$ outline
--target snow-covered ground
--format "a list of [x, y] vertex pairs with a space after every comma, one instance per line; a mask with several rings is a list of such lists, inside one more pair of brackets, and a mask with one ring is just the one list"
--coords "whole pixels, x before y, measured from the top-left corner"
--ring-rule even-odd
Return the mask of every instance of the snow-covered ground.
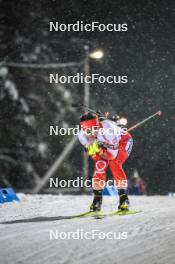
[[[145, 264], [175, 264], [175, 198], [171, 197], [156, 196], [148, 197], [130, 197], [132, 208], [142, 210], [144, 212], [134, 215], [108, 217], [101, 219], [88, 218], [74, 219], [66, 219], [66, 216], [78, 214], [86, 211], [92, 199], [92, 196], [72, 196], [32, 195], [26, 195], [20, 194], [21, 202], [7, 203], [0, 206], [0, 263], [5, 264], [36, 264], [40, 263], [45, 264], [93, 263], [98, 264], [104, 263], [117, 264]], [[60, 231], [68, 236], [69, 232], [81, 232], [83, 235], [89, 231], [91, 236], [93, 231], [97, 234], [101, 232], [106, 235], [111, 232], [119, 235], [113, 239], [106, 238], [101, 240], [97, 235], [92, 239], [74, 239], [70, 236], [69, 238], [61, 239], [56, 236]], [[104, 197], [103, 211], [108, 211], [115, 210], [117, 205], [116, 197]], [[45, 221], [50, 219], [43, 217], [55, 217], [59, 217], [54, 221]], [[24, 222], [16, 223], [15, 220], [25, 219]], [[13, 223], [2, 224], [2, 222], [7, 222], [12, 220]], [[37, 218], [31, 222], [26, 219]]]

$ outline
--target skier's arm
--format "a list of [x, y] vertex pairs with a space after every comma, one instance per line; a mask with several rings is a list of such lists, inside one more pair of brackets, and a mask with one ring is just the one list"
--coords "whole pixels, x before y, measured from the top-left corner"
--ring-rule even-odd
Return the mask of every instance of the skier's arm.
[[92, 157], [93, 156], [99, 153], [100, 151], [100, 147], [98, 145], [96, 140], [92, 143], [89, 142], [89, 141], [83, 133], [81, 130], [81, 134], [80, 132], [78, 136], [80, 142], [82, 145], [84, 149], [87, 153], [88, 155]]
[[84, 149], [91, 158], [95, 160], [96, 159], [100, 157], [105, 159], [108, 160], [113, 160], [115, 158], [112, 154], [107, 151], [107, 149], [106, 145], [101, 143], [101, 144], [96, 140], [92, 143], [89, 142], [83, 133], [82, 131], [78, 136], [79, 140], [82, 145]]
[[112, 154], [108, 152], [106, 146], [102, 144], [98, 144], [100, 143], [98, 141], [94, 141], [94, 143], [89, 145], [88, 148], [88, 155], [92, 157], [94, 159], [96, 159], [99, 155], [102, 159], [103, 158], [107, 160], [113, 160], [115, 158]]

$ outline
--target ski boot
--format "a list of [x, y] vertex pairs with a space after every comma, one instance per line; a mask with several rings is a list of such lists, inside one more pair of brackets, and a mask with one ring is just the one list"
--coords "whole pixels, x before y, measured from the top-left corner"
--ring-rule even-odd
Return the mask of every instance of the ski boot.
[[127, 195], [127, 190], [123, 189], [119, 189], [121, 190], [118, 190], [119, 196], [119, 203], [118, 210], [123, 211], [128, 211], [129, 209], [129, 203], [130, 205], [129, 199]]
[[90, 212], [94, 212], [99, 211], [101, 210], [102, 200], [102, 190], [93, 190], [94, 196], [93, 202], [90, 207]]

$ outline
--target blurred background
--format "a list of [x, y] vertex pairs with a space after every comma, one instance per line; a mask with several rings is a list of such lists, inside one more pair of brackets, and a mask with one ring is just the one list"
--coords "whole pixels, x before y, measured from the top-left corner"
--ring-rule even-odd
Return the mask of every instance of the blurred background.
[[[84, 102], [85, 89], [84, 84], [49, 84], [49, 73], [57, 73], [64, 75], [74, 75], [78, 72], [98, 73], [102, 75], [128, 75], [128, 84], [91, 84], [89, 101], [90, 107], [96, 110], [107, 111], [128, 119], [128, 127], [159, 110], [163, 110], [163, 117], [154, 119], [132, 132], [134, 140], [134, 147], [130, 157], [124, 166], [129, 179], [141, 177], [147, 188], [147, 194], [166, 194], [170, 192], [175, 192], [175, 117], [174, 113], [175, 109], [175, 23], [174, 16], [175, 6], [173, 1], [152, 0], [148, 1], [134, 0], [77, 1], [47, 0], [41, 1], [1, 0], [0, 27], [0, 187], [13, 186], [17, 191], [30, 192], [50, 192], [48, 180], [41, 185], [42, 179], [47, 176], [56, 161], [52, 177], [59, 177], [59, 179], [75, 179], [84, 175], [83, 152], [79, 143], [73, 141], [72, 136], [49, 136], [49, 125], [56, 125], [67, 127], [75, 127], [78, 123], [81, 112], [71, 107], [72, 103], [80, 103]], [[88, 24], [95, 20], [101, 23], [128, 23], [128, 32], [49, 32], [49, 21], [68, 24], [77, 22], [78, 20]], [[88, 57], [96, 49], [103, 51], [103, 57], [98, 60]], [[92, 164], [90, 160], [90, 174], [92, 174]]]

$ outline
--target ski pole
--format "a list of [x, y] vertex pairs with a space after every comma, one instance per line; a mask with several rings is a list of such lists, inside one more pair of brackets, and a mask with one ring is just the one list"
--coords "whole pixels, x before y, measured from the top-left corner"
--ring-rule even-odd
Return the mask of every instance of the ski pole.
[[160, 110], [158, 111], [157, 112], [153, 114], [141, 121], [136, 124], [128, 129], [127, 130], [128, 132], [131, 131], [140, 126], [149, 120], [156, 116], [161, 116], [162, 114], [162, 113]]
[[[83, 104], [72, 104], [72, 107], [77, 108], [82, 108], [87, 109], [87, 110], [92, 112], [96, 114], [97, 115], [99, 115], [100, 113], [101, 117], [103, 117], [104, 119], [108, 119], [106, 118], [110, 117], [110, 113], [108, 112], [105, 113], [105, 114], [98, 112], [97, 112]], [[153, 114], [141, 121], [136, 124], [128, 129], [127, 130], [128, 132], [131, 131], [140, 126], [149, 120], [156, 116], [160, 116], [162, 115], [162, 111], [158, 110], [160, 111], [157, 111], [157, 112]], [[115, 118], [119, 119], [119, 116], [113, 116], [112, 118], [114, 119]]]

